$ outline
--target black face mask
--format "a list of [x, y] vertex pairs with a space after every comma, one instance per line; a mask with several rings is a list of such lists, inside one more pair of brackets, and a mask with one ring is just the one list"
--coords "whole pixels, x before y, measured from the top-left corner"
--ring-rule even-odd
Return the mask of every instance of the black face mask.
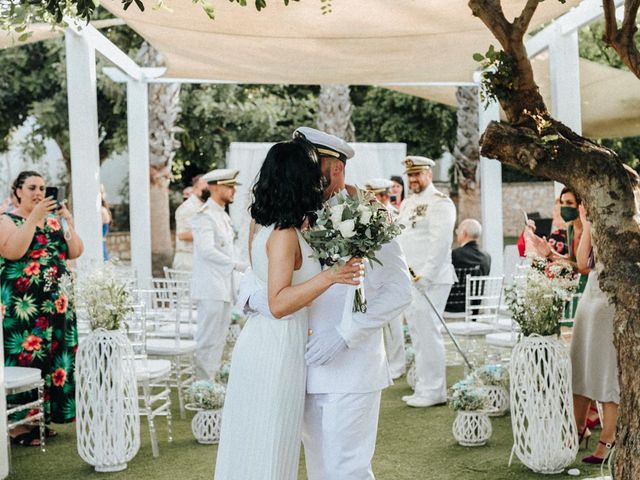
[[560, 210], [560, 214], [561, 216], [565, 222], [570, 222], [576, 220], [579, 216], [577, 208], [569, 206], [561, 206]]
[[207, 200], [210, 196], [210, 193], [208, 189], [204, 189], [200, 195], [199, 197], [203, 203], [207, 201]]

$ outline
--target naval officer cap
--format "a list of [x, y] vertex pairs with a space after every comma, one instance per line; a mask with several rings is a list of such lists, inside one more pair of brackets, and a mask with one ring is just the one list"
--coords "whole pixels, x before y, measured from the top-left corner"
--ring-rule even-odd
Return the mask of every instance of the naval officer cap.
[[338, 137], [310, 127], [299, 127], [293, 134], [293, 138], [302, 138], [313, 144], [316, 148], [320, 156], [328, 156], [340, 159], [344, 162], [354, 156], [354, 150], [348, 143]]
[[422, 171], [426, 171], [430, 169], [435, 166], [435, 162], [431, 159], [426, 157], [420, 156], [407, 156], [403, 162], [405, 169], [405, 174], [416, 173]]
[[231, 186], [239, 185], [241, 184], [237, 181], [237, 177], [240, 171], [236, 169], [216, 169], [205, 174], [201, 177], [209, 184], [213, 184]]
[[368, 180], [365, 184], [365, 189], [370, 192], [375, 193], [373, 194], [383, 193], [387, 191], [391, 188], [393, 184], [390, 180], [383, 178], [376, 178]]

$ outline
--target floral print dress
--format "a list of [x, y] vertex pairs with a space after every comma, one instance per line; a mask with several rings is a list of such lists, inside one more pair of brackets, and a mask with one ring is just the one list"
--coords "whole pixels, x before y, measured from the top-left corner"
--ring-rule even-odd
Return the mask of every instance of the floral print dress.
[[[41, 370], [45, 385], [44, 396], [45, 403], [44, 408], [47, 422], [66, 423], [75, 421], [75, 354], [78, 346], [75, 312], [69, 303], [68, 294], [61, 286], [62, 276], [69, 275], [66, 263], [68, 249], [60, 223], [54, 215], [46, 217], [44, 229], [37, 227], [29, 249], [21, 259], [13, 261], [0, 257], [0, 299], [2, 304], [5, 365], [37, 368]], [[27, 392], [7, 398], [10, 403], [22, 404], [35, 399], [35, 392]], [[23, 217], [6, 213], [19, 228], [25, 221]]]

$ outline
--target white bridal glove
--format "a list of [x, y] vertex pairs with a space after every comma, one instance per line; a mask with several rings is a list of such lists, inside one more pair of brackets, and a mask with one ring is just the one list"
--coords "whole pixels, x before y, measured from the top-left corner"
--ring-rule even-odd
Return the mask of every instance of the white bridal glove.
[[305, 359], [308, 366], [319, 366], [324, 365], [334, 359], [337, 354], [347, 349], [348, 346], [345, 340], [335, 327], [331, 329], [319, 332], [313, 332], [307, 344], [307, 350], [305, 355]]

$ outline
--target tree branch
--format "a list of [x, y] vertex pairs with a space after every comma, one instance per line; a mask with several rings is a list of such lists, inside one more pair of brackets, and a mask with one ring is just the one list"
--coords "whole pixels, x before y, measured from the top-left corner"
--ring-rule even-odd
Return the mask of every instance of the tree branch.
[[516, 18], [514, 20], [513, 24], [514, 30], [512, 34], [517, 34], [519, 38], [523, 38], [528, 29], [531, 20], [541, 0], [528, 0], [521, 14]]
[[603, 0], [603, 6], [605, 17], [605, 33], [602, 39], [617, 52], [623, 62], [631, 71], [635, 75], [640, 79], [640, 51], [635, 42], [635, 34], [637, 30], [636, 24], [636, 20], [640, 6], [640, 0], [625, 0], [624, 10], [625, 12], [622, 27], [618, 28], [617, 21], [615, 17], [615, 6], [613, 0]]
[[505, 50], [509, 44], [512, 30], [512, 26], [505, 17], [502, 9], [500, 0], [469, 0], [468, 4], [474, 16], [480, 18], [487, 27], [494, 35]]

